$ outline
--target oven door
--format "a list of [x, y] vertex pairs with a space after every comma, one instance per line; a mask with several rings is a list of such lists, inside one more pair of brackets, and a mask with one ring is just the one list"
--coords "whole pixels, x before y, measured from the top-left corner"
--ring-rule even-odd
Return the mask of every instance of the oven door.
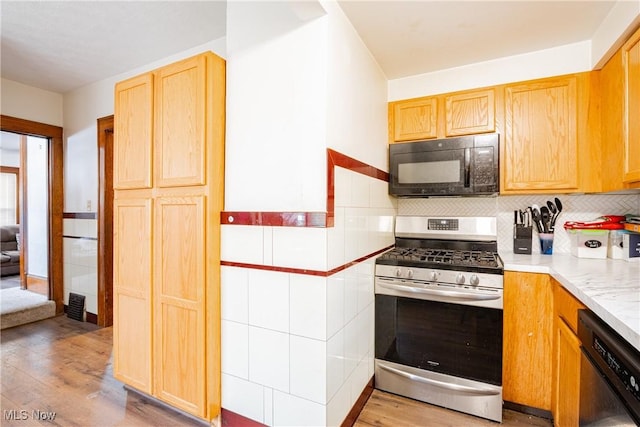
[[375, 298], [375, 359], [392, 362], [401, 365], [490, 384], [501, 385], [502, 379], [502, 328], [503, 314], [502, 310], [475, 306], [387, 295], [377, 294]]
[[[501, 308], [491, 308], [475, 305], [487, 303], [486, 298], [501, 301], [503, 295], [480, 294], [481, 301], [475, 301], [472, 295], [469, 300], [458, 291], [452, 292], [429, 289], [425, 292], [401, 291], [402, 287], [409, 287], [407, 281], [392, 290], [380, 284], [381, 278], [376, 278], [375, 313], [375, 387], [382, 390], [500, 422], [502, 418], [502, 330], [503, 312]], [[443, 302], [450, 293], [456, 303]]]

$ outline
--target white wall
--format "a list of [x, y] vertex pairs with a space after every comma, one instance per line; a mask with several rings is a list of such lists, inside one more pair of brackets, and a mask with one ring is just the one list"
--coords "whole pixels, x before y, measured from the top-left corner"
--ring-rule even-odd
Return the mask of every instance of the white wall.
[[[114, 110], [114, 87], [117, 82], [197, 54], [209, 50], [221, 56], [225, 54], [225, 39], [218, 39], [152, 63], [80, 88], [65, 94], [64, 99], [65, 168], [64, 172], [65, 192], [65, 212], [75, 212], [96, 211], [98, 194], [97, 171], [97, 119], [103, 117], [112, 115]], [[86, 209], [89, 201], [91, 208]]]
[[[353, 263], [393, 244], [392, 219], [396, 209], [385, 182], [342, 167], [335, 167], [335, 227], [323, 228], [226, 225], [222, 226], [222, 259], [227, 262], [253, 264], [253, 268], [223, 266], [222, 280], [222, 403], [224, 408], [269, 425], [340, 425], [373, 374], [373, 258]], [[312, 21], [297, 22], [285, 7], [265, 25], [274, 27], [259, 31], [268, 38], [246, 38], [261, 5], [230, 3], [228, 7], [228, 40], [231, 47], [227, 60], [227, 117], [225, 209], [231, 211], [327, 211], [327, 147], [380, 169], [387, 170], [386, 83], [384, 75], [336, 3], [328, 1], [320, 3], [327, 14]], [[336, 273], [331, 271], [350, 266]]]
[[63, 96], [60, 94], [40, 89], [2, 78], [0, 88], [0, 103], [2, 114], [14, 117], [57, 126], [63, 126]]
[[392, 101], [430, 95], [470, 89], [506, 83], [587, 71], [591, 69], [591, 61], [590, 42], [586, 41], [544, 50], [522, 54], [445, 70], [422, 74], [389, 81], [388, 101]]
[[629, 0], [627, 1], [618, 1], [590, 40], [524, 54], [501, 58], [494, 60], [392, 80], [388, 81], [388, 100], [391, 101], [508, 83], [588, 71], [601, 67], [624, 41], [640, 21], [640, 0]]

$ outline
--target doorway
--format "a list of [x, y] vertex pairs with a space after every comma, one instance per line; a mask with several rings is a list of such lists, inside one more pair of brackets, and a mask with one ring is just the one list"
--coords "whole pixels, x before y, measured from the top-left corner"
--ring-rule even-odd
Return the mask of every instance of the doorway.
[[46, 146], [47, 152], [46, 158], [47, 170], [46, 208], [47, 236], [44, 243], [47, 245], [46, 266], [48, 281], [48, 291], [49, 299], [54, 301], [56, 306], [56, 314], [62, 314], [64, 310], [63, 259], [63, 242], [62, 238], [63, 222], [63, 129], [59, 127], [3, 115], [0, 115], [0, 130], [23, 135], [44, 138], [43, 142]]
[[112, 226], [113, 220], [113, 141], [114, 115], [98, 119], [98, 180], [99, 187], [98, 196], [98, 210], [97, 214], [98, 226], [98, 262], [97, 266], [98, 290], [97, 301], [98, 305], [97, 324], [105, 327], [113, 325], [113, 230]]

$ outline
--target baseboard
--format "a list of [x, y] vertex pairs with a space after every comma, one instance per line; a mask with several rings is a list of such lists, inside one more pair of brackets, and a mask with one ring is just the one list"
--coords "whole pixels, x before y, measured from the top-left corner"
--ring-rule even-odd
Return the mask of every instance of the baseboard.
[[503, 401], [503, 409], [511, 410], [545, 419], [552, 420], [553, 418], [551, 411], [537, 408], [508, 401]]
[[366, 404], [372, 393], [374, 389], [374, 378], [372, 377], [363, 390], [361, 394], [348, 414], [343, 422], [342, 421], [341, 427], [352, 427], [355, 423], [358, 417]]
[[221, 411], [221, 427], [264, 427], [265, 425], [256, 421], [233, 412], [222, 408]]
[[[98, 318], [97, 314], [89, 313], [91, 312], [85, 312], [85, 321], [89, 323], [96, 324], [96, 326], [98, 322]], [[65, 303], [64, 308], [64, 312], [66, 315], [68, 307]]]

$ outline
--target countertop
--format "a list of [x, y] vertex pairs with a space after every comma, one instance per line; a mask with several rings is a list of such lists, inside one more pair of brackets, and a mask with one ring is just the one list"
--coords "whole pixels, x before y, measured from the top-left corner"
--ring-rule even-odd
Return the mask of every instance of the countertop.
[[623, 260], [578, 258], [570, 254], [560, 253], [549, 255], [522, 255], [501, 251], [500, 256], [503, 261], [505, 271], [511, 271], [549, 274], [586, 306], [603, 320], [640, 352], [640, 260], [628, 261]]

